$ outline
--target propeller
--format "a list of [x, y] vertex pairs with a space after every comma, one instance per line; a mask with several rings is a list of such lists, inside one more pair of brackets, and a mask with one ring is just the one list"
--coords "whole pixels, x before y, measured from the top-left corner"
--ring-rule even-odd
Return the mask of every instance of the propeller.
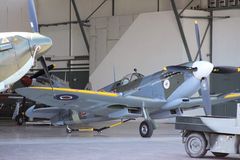
[[201, 84], [201, 88], [200, 90], [203, 101], [204, 111], [206, 115], [212, 115], [212, 109], [211, 105], [212, 106], [210, 98], [210, 94], [208, 80], [205, 76], [203, 79], [202, 77]]
[[198, 47], [197, 58], [199, 55], [199, 59], [201, 62], [202, 58], [201, 49], [200, 34], [198, 23], [199, 22], [195, 21], [195, 29], [196, 39]]
[[[40, 70], [30, 77], [31, 79], [35, 78], [39, 78], [37, 77], [44, 75], [45, 73], [44, 69], [42, 69]], [[48, 68], [48, 71], [53, 70], [55, 67], [55, 65], [51, 64], [53, 65], [50, 65], [46, 68]]]
[[30, 24], [33, 32], [35, 32], [39, 33], [38, 22], [36, 11], [34, 0], [28, 0], [28, 6], [29, 14]]
[[[38, 33], [39, 33], [38, 22], [36, 11], [35, 4], [34, 0], [28, 0], [28, 6], [29, 14], [30, 24], [33, 32]], [[52, 82], [51, 81], [49, 72], [48, 68], [46, 64], [45, 58], [42, 55], [38, 60], [40, 61], [44, 71], [46, 75], [49, 80], [50, 86], [53, 88]]]
[[[199, 92], [202, 97], [203, 101], [203, 105], [205, 114], [208, 115], [212, 115], [212, 106], [210, 98], [210, 93], [208, 81], [207, 77], [202, 77], [200, 85], [201, 86], [200, 88], [200, 92]], [[199, 60], [202, 61], [201, 45], [200, 38], [200, 33], [198, 23], [199, 22], [195, 21], [195, 30], [197, 46], [198, 46], [198, 50], [197, 57], [199, 56]], [[214, 68], [213, 66], [212, 73], [214, 69]]]

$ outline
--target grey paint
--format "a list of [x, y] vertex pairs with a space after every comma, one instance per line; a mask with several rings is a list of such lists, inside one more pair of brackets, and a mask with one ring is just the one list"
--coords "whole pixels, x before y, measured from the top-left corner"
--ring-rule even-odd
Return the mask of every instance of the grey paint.
[[[211, 93], [227, 93], [232, 91], [236, 91], [240, 89], [240, 74], [229, 74], [225, 75], [217, 74], [212, 74], [211, 77], [210, 81]], [[222, 116], [236, 117], [236, 112], [237, 108], [236, 107], [237, 102], [236, 102], [232, 101], [234, 102], [222, 103], [224, 104], [213, 105], [213, 115]]]

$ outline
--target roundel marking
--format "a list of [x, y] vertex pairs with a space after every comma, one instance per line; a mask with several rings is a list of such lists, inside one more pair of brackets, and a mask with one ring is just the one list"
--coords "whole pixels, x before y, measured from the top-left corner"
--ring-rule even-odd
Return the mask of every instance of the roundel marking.
[[61, 95], [56, 95], [54, 98], [58, 100], [67, 101], [74, 100], [78, 99], [78, 96], [71, 94], [59, 94]]
[[170, 87], [170, 82], [167, 78], [165, 81], [164, 79], [163, 85], [165, 89], [169, 89]]

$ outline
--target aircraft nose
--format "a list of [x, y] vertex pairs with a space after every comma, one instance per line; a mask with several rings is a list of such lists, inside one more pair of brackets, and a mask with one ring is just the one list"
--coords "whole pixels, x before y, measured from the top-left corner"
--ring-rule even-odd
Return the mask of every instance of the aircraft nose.
[[208, 77], [213, 70], [214, 66], [213, 64], [207, 61], [197, 61], [193, 63], [192, 68], [197, 68], [197, 71], [193, 72], [194, 76], [199, 79], [201, 79], [205, 77]]
[[37, 52], [36, 59], [37, 59], [45, 54], [52, 46], [52, 39], [46, 36], [40, 35], [41, 34], [37, 34], [33, 36], [32, 39], [32, 45], [33, 47], [40, 46], [40, 50]]

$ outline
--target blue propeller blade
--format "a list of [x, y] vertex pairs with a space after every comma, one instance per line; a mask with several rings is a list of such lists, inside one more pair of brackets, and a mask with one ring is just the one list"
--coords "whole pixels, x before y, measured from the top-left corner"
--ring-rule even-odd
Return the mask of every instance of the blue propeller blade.
[[29, 14], [30, 24], [33, 32], [39, 32], [38, 25], [38, 21], [36, 11], [34, 0], [28, 0], [28, 4]]
[[202, 79], [201, 82], [201, 95], [203, 100], [203, 104], [204, 110], [206, 115], [212, 115], [212, 106], [210, 98], [210, 94], [208, 81], [206, 77]]
[[200, 57], [199, 56], [200, 60], [202, 60], [201, 50], [200, 46], [201, 47], [200, 37], [200, 33], [199, 28], [197, 21], [195, 21], [195, 27], [196, 39], [198, 47], [198, 53], [197, 53]]

